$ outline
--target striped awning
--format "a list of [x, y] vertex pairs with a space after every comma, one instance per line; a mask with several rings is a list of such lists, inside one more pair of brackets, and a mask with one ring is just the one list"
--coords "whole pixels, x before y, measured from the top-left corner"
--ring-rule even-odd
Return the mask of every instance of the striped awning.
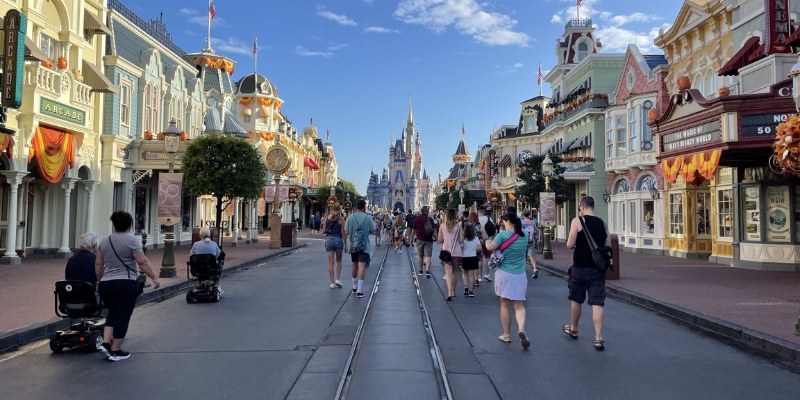
[[224, 124], [223, 133], [230, 134], [235, 136], [244, 138], [249, 137], [246, 131], [241, 125], [235, 117], [230, 111], [226, 111], [225, 116]]
[[512, 162], [512, 158], [510, 155], [506, 154], [501, 160], [499, 163], [499, 166], [502, 167], [507, 167], [511, 166]]
[[216, 108], [208, 108], [205, 115], [204, 122], [205, 128], [205, 132], [212, 133], [222, 133], [223, 127], [219, 112]]
[[591, 132], [581, 137], [575, 139], [575, 140], [571, 141], [569, 145], [565, 147], [564, 153], [571, 151], [591, 147]]
[[554, 141], [553, 142], [550, 146], [546, 148], [543, 154], [559, 154], [563, 146], [563, 139], [559, 139]]

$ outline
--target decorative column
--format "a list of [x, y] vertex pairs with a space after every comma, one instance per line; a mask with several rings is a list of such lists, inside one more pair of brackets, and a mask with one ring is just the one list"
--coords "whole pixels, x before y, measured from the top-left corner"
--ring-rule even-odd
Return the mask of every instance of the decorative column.
[[94, 214], [94, 210], [95, 192], [99, 182], [95, 181], [81, 181], [83, 189], [87, 191], [88, 195], [87, 207], [86, 224], [86, 232], [94, 232], [93, 223]]
[[2, 175], [4, 175], [10, 187], [8, 211], [8, 221], [6, 241], [6, 251], [0, 259], [0, 264], [20, 264], [21, 260], [16, 252], [16, 248], [18, 220], [18, 204], [19, 200], [18, 191], [19, 186], [24, 176], [28, 174], [27, 172], [13, 171], [2, 171]]
[[257, 243], [258, 241], [257, 212], [256, 207], [257, 203], [256, 200], [250, 200], [249, 210], [250, 212], [249, 227], [249, 231], [250, 243]]
[[233, 210], [233, 214], [231, 218], [231, 224], [232, 240], [231, 247], [237, 247], [238, 245], [240, 231], [239, 227], [240, 221], [240, 203], [238, 197], [232, 201]]
[[64, 190], [64, 208], [62, 214], [62, 230], [61, 245], [56, 254], [56, 258], [66, 258], [71, 257], [72, 253], [69, 244], [69, 235], [70, 227], [69, 223], [70, 217], [71, 191], [78, 180], [78, 178], [65, 177], [61, 179], [61, 186]]

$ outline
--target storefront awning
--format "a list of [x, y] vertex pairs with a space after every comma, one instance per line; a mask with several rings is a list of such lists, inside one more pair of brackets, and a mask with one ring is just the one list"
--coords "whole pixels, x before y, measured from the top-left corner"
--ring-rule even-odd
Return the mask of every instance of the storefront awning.
[[234, 115], [228, 110], [225, 114], [223, 133], [230, 134], [238, 137], [245, 138], [249, 136], [246, 131], [236, 119]]
[[96, 92], [113, 93], [117, 93], [118, 91], [115, 85], [95, 66], [83, 59], [83, 72], [85, 81], [84, 82], [92, 88], [91, 91]]
[[764, 45], [761, 44], [760, 38], [756, 36], [751, 36], [744, 44], [741, 49], [734, 54], [729, 61], [722, 66], [718, 72], [718, 76], [735, 75], [739, 75], [739, 69], [744, 67], [757, 60], [766, 56], [764, 49]]
[[573, 141], [567, 146], [565, 148], [564, 153], [584, 148], [587, 148], [591, 146], [591, 133], [588, 133], [583, 136], [578, 138]]
[[693, 185], [698, 186], [704, 181], [713, 179], [717, 170], [722, 152], [721, 148], [712, 150], [663, 159], [661, 165], [665, 180], [670, 183], [675, 183], [678, 176], [682, 176], [686, 182], [692, 183]]
[[84, 25], [85, 29], [93, 32], [97, 34], [102, 34], [111, 35], [112, 33], [108, 26], [100, 20], [100, 18], [87, 10], [84, 10]]
[[562, 139], [558, 139], [553, 142], [543, 153], [544, 154], [556, 154], [560, 153], [563, 143]]
[[223, 128], [219, 112], [216, 108], [207, 108], [204, 120], [205, 132], [214, 133], [221, 133]]
[[507, 154], [500, 160], [499, 165], [501, 167], [507, 167], [511, 166], [512, 160], [511, 156]]
[[43, 61], [48, 58], [47, 54], [38, 47], [31, 39], [26, 36], [25, 39], [25, 52], [24, 59], [30, 61]]
[[314, 170], [319, 170], [320, 168], [316, 162], [312, 159], [308, 157], [305, 157], [304, 161], [304, 165]]

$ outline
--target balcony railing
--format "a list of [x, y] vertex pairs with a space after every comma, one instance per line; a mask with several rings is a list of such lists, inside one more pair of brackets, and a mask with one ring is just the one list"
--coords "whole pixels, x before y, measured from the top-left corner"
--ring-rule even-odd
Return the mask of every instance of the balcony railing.
[[585, 100], [581, 101], [579, 100], [564, 106], [559, 110], [545, 116], [545, 126], [567, 120], [584, 111], [590, 109], [603, 109], [607, 107], [609, 103], [606, 95], [599, 94], [595, 94]]
[[634, 167], [642, 168], [643, 167], [651, 167], [656, 165], [656, 153], [653, 149], [652, 151], [642, 152], [636, 152], [636, 153], [620, 157], [610, 158], [606, 158], [604, 167], [605, 171], [626, 171]]

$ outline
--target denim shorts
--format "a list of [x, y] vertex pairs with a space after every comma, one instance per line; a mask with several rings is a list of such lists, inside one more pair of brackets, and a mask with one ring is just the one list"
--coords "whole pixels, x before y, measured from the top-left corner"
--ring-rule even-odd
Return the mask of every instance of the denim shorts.
[[336, 236], [328, 236], [325, 243], [325, 247], [327, 252], [331, 252], [342, 251], [344, 248], [344, 243], [342, 237]]
[[571, 266], [568, 272], [569, 276], [568, 281], [569, 294], [568, 299], [583, 305], [588, 293], [588, 305], [594, 305], [603, 306], [605, 298], [605, 273], [601, 272], [593, 267], [579, 267]]

